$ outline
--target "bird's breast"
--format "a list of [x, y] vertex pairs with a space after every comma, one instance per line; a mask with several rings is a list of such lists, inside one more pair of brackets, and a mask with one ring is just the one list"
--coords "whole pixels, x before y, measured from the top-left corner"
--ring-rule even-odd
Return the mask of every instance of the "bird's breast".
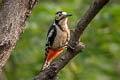
[[53, 43], [52, 48], [56, 49], [57, 48], [61, 46], [64, 46], [65, 45], [70, 34], [69, 29], [67, 29], [63, 31], [58, 28], [60, 27], [56, 27], [57, 31], [57, 34]]

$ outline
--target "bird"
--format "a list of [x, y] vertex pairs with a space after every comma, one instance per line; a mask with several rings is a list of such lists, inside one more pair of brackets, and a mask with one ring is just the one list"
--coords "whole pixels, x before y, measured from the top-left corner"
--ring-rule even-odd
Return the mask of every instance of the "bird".
[[68, 45], [68, 43], [70, 39], [70, 30], [67, 23], [68, 21], [68, 17], [73, 15], [71, 14], [67, 14], [67, 12], [63, 11], [58, 11], [57, 13], [56, 11], [55, 18], [54, 22], [49, 29], [47, 34], [47, 38], [45, 48], [45, 58], [44, 63], [42, 67], [42, 70], [46, 69], [50, 64], [59, 54], [63, 52], [64, 48], [66, 48]]

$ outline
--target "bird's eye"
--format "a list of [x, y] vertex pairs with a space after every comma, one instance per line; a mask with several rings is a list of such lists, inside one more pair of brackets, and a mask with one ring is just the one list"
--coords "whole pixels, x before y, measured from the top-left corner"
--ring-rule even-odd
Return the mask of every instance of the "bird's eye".
[[62, 14], [59, 14], [60, 17]]

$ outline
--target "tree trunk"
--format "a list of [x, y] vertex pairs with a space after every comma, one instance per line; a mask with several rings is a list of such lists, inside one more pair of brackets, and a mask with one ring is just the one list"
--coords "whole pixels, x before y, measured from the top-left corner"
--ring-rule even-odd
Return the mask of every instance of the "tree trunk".
[[4, 69], [0, 74], [0, 80], [8, 80], [6, 76]]
[[37, 1], [38, 0], [3, 0], [1, 5], [0, 12], [0, 72], [6, 63], [12, 51], [16, 44], [19, 39], [20, 35], [24, 32], [24, 29], [25, 23], [28, 18], [29, 17], [34, 6]]

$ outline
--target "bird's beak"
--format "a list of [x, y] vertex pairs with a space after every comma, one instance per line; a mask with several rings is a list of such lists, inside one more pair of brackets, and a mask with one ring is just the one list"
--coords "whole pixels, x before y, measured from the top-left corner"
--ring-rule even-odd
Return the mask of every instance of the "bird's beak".
[[71, 14], [66, 14], [68, 15], [64, 15], [61, 19], [67, 18], [68, 17], [73, 15]]
[[66, 17], [72, 16], [72, 14], [67, 14]]

